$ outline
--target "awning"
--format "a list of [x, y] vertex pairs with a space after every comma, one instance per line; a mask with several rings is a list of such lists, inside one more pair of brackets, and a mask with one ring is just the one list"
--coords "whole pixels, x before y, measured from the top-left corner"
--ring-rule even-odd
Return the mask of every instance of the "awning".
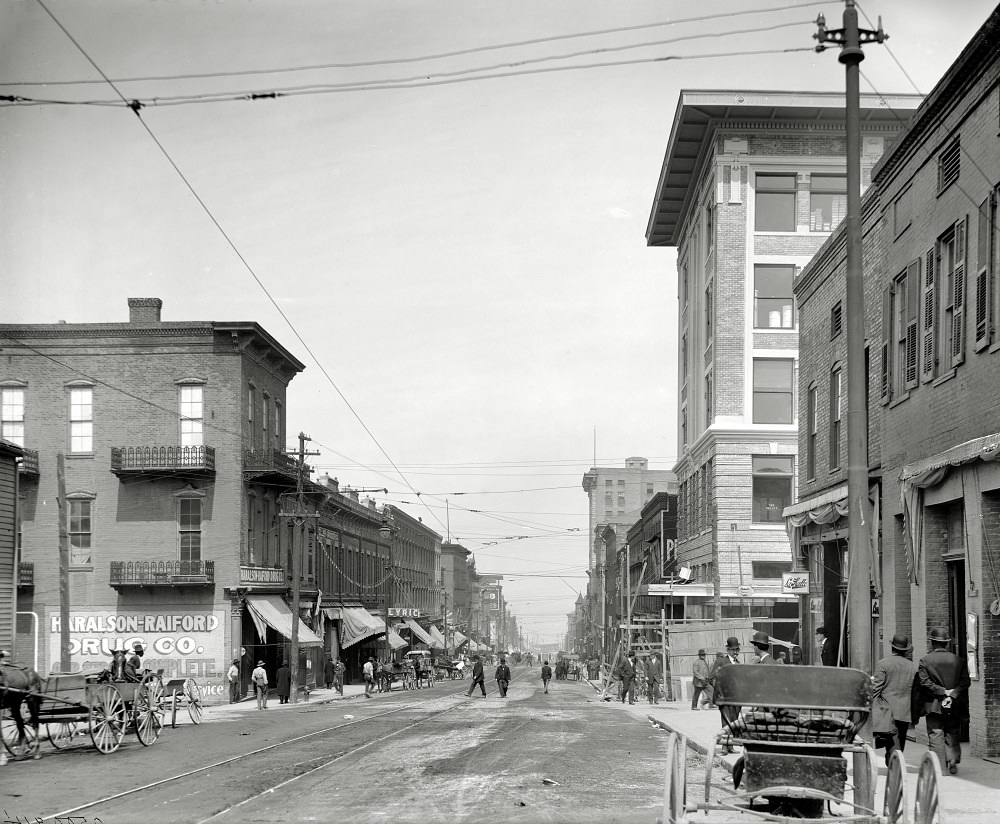
[[434, 646], [434, 639], [430, 637], [416, 621], [411, 618], [405, 618], [404, 622], [416, 639], [430, 646]]
[[789, 506], [785, 507], [782, 513], [782, 518], [788, 518], [795, 515], [799, 515], [819, 508], [824, 505], [836, 503], [847, 498], [848, 492], [848, 486], [844, 484], [821, 494]]
[[390, 628], [389, 633], [389, 643], [392, 650], [396, 650], [410, 645], [408, 641], [406, 640], [394, 630]]
[[460, 646], [466, 642], [469, 639], [461, 633], [456, 630], [453, 634], [454, 645], [456, 648]]
[[341, 610], [341, 622], [340, 635], [342, 648], [351, 646], [373, 636], [383, 634], [385, 630], [384, 622], [370, 614], [366, 609], [358, 607], [346, 607]]
[[434, 642], [434, 646], [440, 649], [444, 649], [446, 645], [444, 637], [440, 630], [435, 626], [433, 624], [430, 628], [430, 634]]
[[[291, 611], [283, 599], [278, 595], [257, 595], [247, 594], [246, 603], [249, 608], [260, 638], [264, 639], [266, 635], [265, 625], [270, 627], [286, 638], [291, 638], [293, 617]], [[323, 642], [302, 620], [298, 619], [297, 635], [299, 645], [305, 647], [322, 646]]]

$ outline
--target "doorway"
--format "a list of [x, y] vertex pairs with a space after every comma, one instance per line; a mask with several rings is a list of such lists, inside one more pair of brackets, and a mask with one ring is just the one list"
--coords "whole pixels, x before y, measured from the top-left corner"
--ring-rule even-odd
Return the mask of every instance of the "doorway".
[[[948, 649], [962, 659], [963, 666], [967, 666], [966, 658], [967, 651], [966, 597], [965, 574], [965, 557], [946, 560], [947, 577], [949, 634], [951, 640]], [[961, 723], [960, 741], [969, 742], [969, 729], [968, 718]]]

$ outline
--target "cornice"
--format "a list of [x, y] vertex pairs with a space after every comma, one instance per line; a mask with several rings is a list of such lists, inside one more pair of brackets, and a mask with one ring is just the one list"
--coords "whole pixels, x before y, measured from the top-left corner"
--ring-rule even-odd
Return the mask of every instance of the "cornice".
[[72, 325], [68, 324], [27, 326], [0, 325], [0, 336], [11, 339], [30, 339], [34, 338], [57, 339], [91, 338], [112, 337], [116, 338], [135, 337], [174, 337], [211, 334], [213, 330], [212, 323], [186, 323], [176, 326], [161, 324], [153, 326], [135, 326], [127, 324], [102, 324]]

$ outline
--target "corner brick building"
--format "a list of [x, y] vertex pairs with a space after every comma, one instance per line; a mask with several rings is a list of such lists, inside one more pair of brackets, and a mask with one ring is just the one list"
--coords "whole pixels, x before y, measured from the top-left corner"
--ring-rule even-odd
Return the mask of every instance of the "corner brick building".
[[[678, 314], [678, 461], [674, 467], [679, 483], [677, 563], [692, 568], [696, 577], [688, 587], [686, 617], [723, 619], [753, 614], [757, 626], [784, 643], [801, 643], [800, 597], [783, 584], [783, 575], [794, 567], [782, 512], [792, 503], [797, 469], [799, 423], [796, 390], [800, 322], [792, 292], [797, 276], [844, 216], [846, 204], [844, 96], [834, 93], [723, 91], [683, 91], [677, 108], [647, 228], [647, 245], [677, 248]], [[863, 178], [868, 181], [874, 164], [901, 127], [896, 110], [914, 108], [918, 97], [883, 98], [862, 95]]]

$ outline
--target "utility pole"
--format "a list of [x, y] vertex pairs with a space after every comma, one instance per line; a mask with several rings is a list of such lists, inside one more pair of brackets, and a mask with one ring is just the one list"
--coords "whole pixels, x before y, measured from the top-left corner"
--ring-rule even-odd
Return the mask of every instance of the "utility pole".
[[70, 641], [70, 595], [69, 578], [70, 556], [67, 526], [65, 471], [65, 456], [61, 450], [57, 455], [57, 486], [59, 526], [58, 530], [59, 552], [60, 631], [60, 641], [61, 671], [67, 673], [71, 671]]
[[394, 592], [393, 555], [393, 538], [397, 530], [392, 514], [387, 505], [383, 512], [385, 513], [383, 523], [379, 530], [380, 536], [387, 541], [387, 554], [388, 562], [385, 568], [385, 580], [386, 585], [384, 615], [386, 633], [385, 634], [385, 660], [387, 665], [391, 659], [390, 626], [390, 611], [392, 604]]
[[450, 660], [448, 635], [449, 631], [448, 624], [448, 615], [447, 606], [448, 596], [446, 591], [442, 592], [443, 600], [444, 637], [445, 648], [444, 648], [445, 658]]
[[305, 443], [311, 439], [301, 431], [298, 437], [299, 441], [295, 508], [295, 512], [280, 512], [281, 518], [290, 518], [297, 529], [293, 532], [291, 568], [292, 588], [290, 655], [290, 703], [298, 703], [299, 669], [299, 640], [298, 636], [300, 597], [300, 556], [304, 549], [306, 538], [306, 524], [309, 519], [318, 519], [319, 513], [305, 513], [303, 479], [305, 468], [305, 456], [310, 455], [319, 455], [319, 452], [305, 452]]
[[[841, 46], [839, 61], [845, 65], [846, 87], [846, 163], [847, 167], [846, 262], [847, 404], [849, 533], [848, 621], [849, 629], [849, 660], [852, 667], [868, 672], [872, 670], [870, 609], [870, 571], [871, 545], [869, 532], [870, 514], [868, 495], [868, 421], [866, 398], [864, 285], [863, 281], [861, 208], [859, 64], [864, 58], [862, 43], [883, 42], [887, 39], [879, 17], [878, 30], [859, 29], [855, 0], [845, 0], [842, 30], [827, 30], [822, 13], [817, 19], [816, 51], [825, 51], [827, 42]], [[863, 798], [870, 789], [865, 756], [859, 752], [854, 757], [854, 777]]]

